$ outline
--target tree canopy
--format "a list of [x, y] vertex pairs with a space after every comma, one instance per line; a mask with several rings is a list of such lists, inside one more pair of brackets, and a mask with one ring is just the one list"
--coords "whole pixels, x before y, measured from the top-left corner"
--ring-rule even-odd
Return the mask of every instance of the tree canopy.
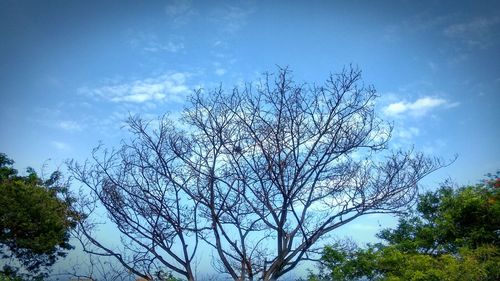
[[463, 280], [500, 280], [500, 179], [498, 175], [477, 185], [454, 188], [445, 185], [433, 192], [426, 193], [419, 197], [415, 215], [405, 218], [401, 218], [396, 229], [387, 229], [382, 231], [377, 235], [385, 242], [362, 248], [355, 247], [345, 248], [340, 244], [328, 246], [324, 249], [322, 261], [322, 274], [310, 276], [310, 280]]
[[61, 178], [60, 172], [53, 172], [48, 180], [42, 180], [32, 168], [28, 168], [26, 177], [19, 175], [17, 170], [13, 168], [14, 161], [10, 159], [4, 154], [0, 152], [0, 207], [0, 246], [2, 253], [1, 259], [4, 261], [3, 274], [14, 276], [18, 274], [34, 277], [44, 277], [48, 272], [49, 268], [58, 258], [66, 255], [67, 251], [72, 248], [69, 242], [69, 232], [76, 224], [77, 214], [71, 210], [72, 199], [67, 194], [66, 186], [60, 182]]

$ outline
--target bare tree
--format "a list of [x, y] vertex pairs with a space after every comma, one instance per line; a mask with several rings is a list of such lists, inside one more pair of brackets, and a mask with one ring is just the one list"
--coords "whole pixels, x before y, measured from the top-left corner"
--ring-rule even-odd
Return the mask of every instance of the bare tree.
[[[114, 257], [129, 271], [148, 280], [153, 279], [166, 268], [184, 276], [189, 280], [194, 280], [194, 272], [192, 264], [198, 246], [197, 203], [190, 200], [184, 192], [187, 179], [177, 175], [179, 171], [175, 156], [170, 151], [165, 149], [165, 142], [169, 136], [163, 134], [173, 129], [171, 122], [161, 122], [157, 131], [146, 132], [147, 124], [140, 119], [131, 117], [128, 123], [130, 131], [136, 138], [129, 142], [123, 142], [119, 150], [107, 151], [100, 146], [93, 150], [93, 162], [88, 161], [82, 165], [72, 160], [68, 166], [74, 177], [92, 191], [90, 197], [80, 196], [80, 212], [87, 214], [87, 218], [80, 221], [76, 233], [85, 251], [93, 255]], [[121, 234], [122, 249], [117, 249], [116, 245], [106, 245], [97, 239], [94, 231], [99, 224], [90, 217], [98, 210], [99, 203], [104, 207], [109, 218], [116, 226]]]
[[69, 277], [69, 280], [82, 280], [105, 281], [127, 281], [134, 280], [135, 274], [129, 271], [124, 270], [124, 268], [112, 258], [104, 258], [92, 255], [89, 255], [88, 258], [79, 259], [69, 268], [57, 275], [59, 278]]
[[[129, 124], [136, 137], [131, 144], [124, 144], [122, 148], [89, 169], [73, 166], [78, 179], [90, 186], [124, 234], [136, 242], [135, 254], [153, 257], [147, 262], [160, 261], [169, 268], [191, 279], [189, 266], [195, 252], [186, 253], [188, 248], [184, 238], [188, 233], [212, 246], [218, 257], [218, 268], [236, 280], [274, 280], [293, 269], [300, 261], [313, 258], [318, 240], [340, 227], [362, 215], [380, 213], [397, 213], [405, 210], [415, 197], [418, 181], [443, 165], [440, 160], [425, 157], [418, 153], [387, 150], [392, 128], [377, 117], [374, 111], [376, 93], [372, 86], [363, 86], [359, 70], [350, 68], [330, 77], [323, 86], [294, 83], [287, 68], [279, 70], [277, 75], [266, 74], [260, 83], [226, 92], [220, 88], [206, 93], [201, 90], [192, 95], [180, 121], [185, 131], [173, 127], [173, 123], [164, 117], [160, 119], [158, 129], [151, 131], [140, 118], [131, 118]], [[156, 250], [161, 245], [162, 250], [184, 267], [175, 267]], [[185, 251], [179, 255], [171, 252], [174, 237]], [[152, 243], [143, 243], [144, 236]], [[135, 264], [123, 263], [134, 269]], [[118, 154], [122, 162], [114, 161]], [[166, 199], [173, 198], [174, 203]]]

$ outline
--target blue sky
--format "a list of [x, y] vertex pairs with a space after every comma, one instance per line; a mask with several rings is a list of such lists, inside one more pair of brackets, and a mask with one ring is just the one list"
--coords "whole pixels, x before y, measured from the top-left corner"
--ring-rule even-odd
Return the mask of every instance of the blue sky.
[[[210, 89], [221, 84], [228, 88], [246, 81], [255, 81], [263, 71], [275, 71], [276, 65], [290, 66], [297, 81], [320, 83], [350, 62], [362, 69], [365, 83], [374, 85], [380, 95], [376, 106], [382, 118], [395, 123], [392, 147], [414, 147], [431, 155], [449, 159], [458, 153], [458, 159], [452, 165], [437, 172], [424, 181], [424, 188], [431, 189], [449, 177], [462, 184], [475, 183], [485, 174], [500, 169], [500, 131], [497, 123], [500, 119], [500, 3], [493, 1], [275, 1], [104, 1], [18, 1], [2, 0], [0, 4], [0, 130], [0, 150], [15, 160], [17, 169], [32, 166], [39, 170], [47, 159], [53, 167], [61, 166], [66, 158], [82, 160], [90, 156], [91, 149], [101, 141], [110, 146], [116, 145], [126, 132], [121, 127], [129, 112], [154, 117], [165, 112], [178, 113], [182, 108], [185, 97], [194, 89], [201, 87]], [[377, 228], [360, 219], [347, 228], [344, 233], [374, 233]]]

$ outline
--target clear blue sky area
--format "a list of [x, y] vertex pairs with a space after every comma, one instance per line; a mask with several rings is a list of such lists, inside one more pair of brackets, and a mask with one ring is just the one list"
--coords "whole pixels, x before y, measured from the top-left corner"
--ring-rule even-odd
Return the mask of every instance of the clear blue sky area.
[[[228, 89], [245, 81], [254, 81], [265, 71], [275, 71], [277, 65], [291, 67], [298, 82], [321, 83], [332, 73], [351, 63], [362, 69], [365, 83], [374, 85], [380, 95], [376, 107], [381, 117], [395, 124], [391, 147], [407, 147], [449, 160], [457, 153], [459, 158], [451, 165], [438, 171], [423, 182], [423, 188], [432, 189], [449, 177], [461, 184], [476, 183], [488, 172], [495, 172], [500, 166], [500, 1], [111, 1], [19, 1], [1, 0], [0, 5], [0, 150], [15, 160], [18, 170], [30, 165], [39, 170], [48, 158], [52, 167], [62, 166], [66, 159], [85, 160], [100, 140], [108, 146], [116, 146], [127, 131], [121, 128], [128, 113], [154, 117], [167, 111], [175, 115], [182, 109], [185, 98], [194, 89], [201, 87], [208, 89], [221, 84]], [[370, 218], [354, 222], [341, 231], [340, 235], [353, 235], [360, 239], [371, 239], [384, 220]]]

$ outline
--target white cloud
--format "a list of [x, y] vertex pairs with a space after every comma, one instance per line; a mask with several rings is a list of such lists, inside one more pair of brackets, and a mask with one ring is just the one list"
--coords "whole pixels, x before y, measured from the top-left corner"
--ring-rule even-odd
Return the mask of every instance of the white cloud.
[[456, 102], [452, 103], [447, 100], [440, 98], [428, 97], [418, 98], [415, 102], [409, 102], [403, 101], [392, 103], [387, 106], [383, 109], [384, 114], [391, 116], [400, 116], [405, 114], [409, 114], [413, 116], [422, 116], [428, 113], [432, 109], [440, 107], [444, 107], [449, 108], [454, 107], [460, 104]]
[[80, 88], [79, 92], [93, 97], [108, 100], [114, 102], [138, 103], [151, 102], [174, 101], [182, 101], [183, 97], [189, 93], [190, 87], [186, 84], [189, 73], [176, 72], [174, 73], [165, 74], [157, 77], [138, 80], [126, 83], [118, 83], [107, 85], [92, 89], [86, 88]]
[[67, 121], [61, 121], [56, 125], [60, 128], [64, 130], [71, 131], [81, 131], [82, 129], [81, 125], [75, 122], [76, 121], [71, 121], [65, 120]]

